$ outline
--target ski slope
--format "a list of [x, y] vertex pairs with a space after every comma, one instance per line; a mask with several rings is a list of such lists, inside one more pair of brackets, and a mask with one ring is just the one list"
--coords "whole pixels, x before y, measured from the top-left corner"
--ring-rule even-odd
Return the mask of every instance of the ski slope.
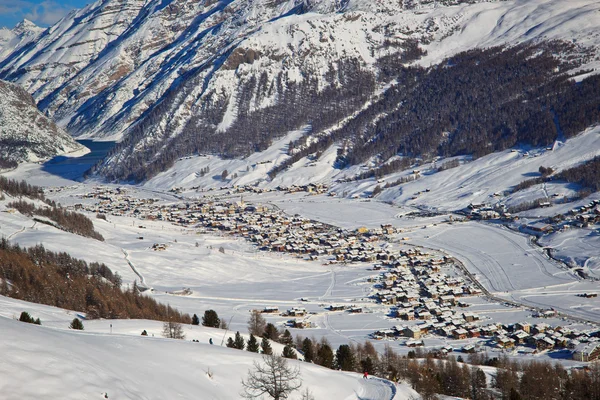
[[[106, 393], [109, 399], [241, 399], [242, 388], [241, 382], [255, 361], [261, 361], [260, 355], [219, 346], [223, 330], [200, 327], [185, 326], [186, 340], [160, 338], [161, 322], [134, 320], [110, 320], [84, 321], [85, 331], [67, 331], [68, 322], [77, 314], [64, 310], [0, 297], [0, 329], [2, 336], [0, 343], [0, 391], [3, 399], [14, 400], [47, 398], [56, 399], [102, 399]], [[418, 397], [414, 391], [403, 384], [392, 389], [389, 382], [382, 380], [363, 380], [360, 374], [339, 372], [297, 361], [289, 361], [300, 368], [303, 389], [308, 388], [317, 399], [364, 400], [399, 400]], [[21, 310], [26, 310], [42, 320], [42, 326], [27, 324], [11, 319], [11, 313], [19, 314]], [[149, 332], [148, 338], [139, 334], [144, 328]], [[290, 399], [300, 399], [301, 394], [297, 391]], [[213, 338], [215, 345], [208, 345], [208, 338]], [[280, 350], [281, 345], [274, 344], [274, 350]], [[196, 338], [200, 343], [190, 341]]]

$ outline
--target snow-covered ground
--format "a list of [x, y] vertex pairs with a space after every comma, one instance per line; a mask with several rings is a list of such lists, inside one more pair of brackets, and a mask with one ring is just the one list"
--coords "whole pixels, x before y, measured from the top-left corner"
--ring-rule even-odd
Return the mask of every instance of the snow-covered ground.
[[[0, 329], [2, 333], [0, 369], [0, 390], [3, 399], [13, 400], [47, 398], [76, 399], [120, 399], [239, 399], [243, 390], [241, 382], [256, 361], [260, 362], [261, 355], [219, 346], [223, 330], [200, 327], [185, 327], [186, 340], [163, 339], [160, 335], [161, 324], [153, 321], [137, 320], [84, 321], [85, 331], [69, 331], [67, 327], [74, 314], [59, 309], [22, 302], [0, 297]], [[407, 385], [395, 385], [393, 393], [389, 382], [381, 380], [364, 381], [360, 374], [339, 372], [297, 361], [290, 361], [291, 365], [299, 367], [304, 391], [307, 387], [316, 398], [354, 400], [362, 399], [383, 400], [419, 398]], [[5, 316], [13, 311], [18, 316], [21, 310], [26, 310], [42, 320], [42, 326], [22, 323]], [[299, 399], [302, 393], [296, 392], [289, 399]], [[140, 335], [144, 328], [149, 334], [148, 338]], [[213, 338], [215, 345], [208, 344], [208, 338]]]

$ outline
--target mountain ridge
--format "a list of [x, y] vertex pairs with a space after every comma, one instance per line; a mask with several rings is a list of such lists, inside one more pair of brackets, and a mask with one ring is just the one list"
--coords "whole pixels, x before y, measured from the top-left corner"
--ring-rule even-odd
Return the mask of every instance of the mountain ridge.
[[31, 95], [18, 85], [6, 82], [0, 80], [0, 159], [12, 164], [24, 162], [40, 161], [54, 156], [84, 150], [84, 147], [75, 142], [68, 134], [37, 109], [35, 102]]
[[[434, 65], [463, 50], [564, 38], [574, 41], [581, 49], [592, 47], [590, 58], [578, 67], [581, 72], [599, 67], [596, 47], [598, 32], [588, 19], [600, 10], [591, 0], [579, 0], [565, 4], [554, 0], [518, 1], [404, 1], [400, 4], [390, 1], [258, 1], [237, 0], [216, 2], [113, 0], [95, 3], [73, 13], [48, 30], [33, 47], [18, 50], [0, 64], [0, 77], [21, 83], [38, 100], [41, 109], [76, 137], [121, 141], [96, 172], [115, 180], [144, 180], [169, 167], [178, 157], [206, 152], [239, 158], [268, 147], [272, 141], [308, 123], [314, 128], [308, 133], [307, 143], [313, 142], [321, 133], [368, 104], [376, 94], [398, 79], [394, 71], [407, 65]], [[308, 108], [304, 116], [294, 112], [296, 103]], [[344, 148], [354, 145], [355, 139], [346, 136]], [[289, 113], [288, 120], [276, 116]]]

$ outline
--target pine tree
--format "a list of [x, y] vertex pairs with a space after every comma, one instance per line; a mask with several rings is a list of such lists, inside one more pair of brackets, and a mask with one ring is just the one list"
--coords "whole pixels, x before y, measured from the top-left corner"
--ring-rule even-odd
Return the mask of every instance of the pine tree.
[[247, 343], [246, 350], [250, 352], [258, 353], [259, 351], [259, 344], [256, 338], [253, 334], [250, 334], [250, 337]]
[[273, 351], [269, 341], [267, 338], [263, 337], [261, 343], [261, 349], [263, 354], [268, 355], [272, 355], [273, 353]]
[[229, 337], [226, 343], [226, 346], [229, 348], [235, 348], [235, 344], [232, 338], [230, 337]]
[[334, 369], [334, 354], [332, 348], [327, 344], [325, 343], [320, 345], [317, 352], [316, 363], [327, 368]]
[[195, 314], [193, 314], [192, 321], [192, 325], [199, 325], [200, 323], [199, 317]]
[[74, 318], [71, 323], [69, 327], [71, 328], [69, 329], [80, 330], [84, 330], [84, 327], [82, 323], [78, 318]]
[[293, 338], [289, 330], [285, 329], [285, 330], [282, 336], [281, 334], [280, 340], [280, 344], [281, 343], [285, 345], [290, 345], [290, 347], [293, 343]]
[[279, 337], [279, 332], [275, 326], [275, 325], [271, 323], [267, 323], [263, 335], [263, 337], [274, 341], [278, 341]]
[[362, 371], [365, 372], [365, 371], [369, 373], [370, 374], [374, 374], [375, 370], [374, 365], [372, 359], [368, 356], [360, 362]]
[[243, 350], [245, 346], [245, 341], [243, 337], [241, 335], [239, 331], [237, 331], [235, 335], [234, 344], [234, 346], [236, 349]]
[[293, 349], [291, 345], [285, 345], [283, 350], [282, 355], [284, 358], [297, 359], [297, 355], [295, 351]]
[[20, 314], [19, 321], [28, 323], [32, 323], [34, 321], [30, 314], [27, 312], [24, 311]]
[[212, 310], [206, 310], [203, 317], [202, 318], [202, 324], [203, 326], [210, 327], [219, 328], [221, 322], [216, 311]]
[[304, 355], [304, 360], [307, 362], [313, 362], [314, 358], [314, 354], [313, 345], [312, 341], [308, 338], [305, 338], [302, 342], [302, 351]]
[[340, 345], [336, 352], [336, 356], [337, 364], [338, 368], [345, 371], [354, 371], [356, 362], [355, 357], [349, 345]]

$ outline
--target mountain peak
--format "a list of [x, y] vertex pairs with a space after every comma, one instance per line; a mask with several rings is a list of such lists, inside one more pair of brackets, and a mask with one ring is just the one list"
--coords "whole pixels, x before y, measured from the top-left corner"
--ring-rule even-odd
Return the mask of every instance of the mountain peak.
[[38, 31], [44, 29], [39, 27], [36, 24], [31, 21], [27, 19], [23, 19], [22, 21], [15, 25], [15, 27], [11, 30], [17, 35], [22, 35], [23, 33], [32, 32], [37, 33]]

